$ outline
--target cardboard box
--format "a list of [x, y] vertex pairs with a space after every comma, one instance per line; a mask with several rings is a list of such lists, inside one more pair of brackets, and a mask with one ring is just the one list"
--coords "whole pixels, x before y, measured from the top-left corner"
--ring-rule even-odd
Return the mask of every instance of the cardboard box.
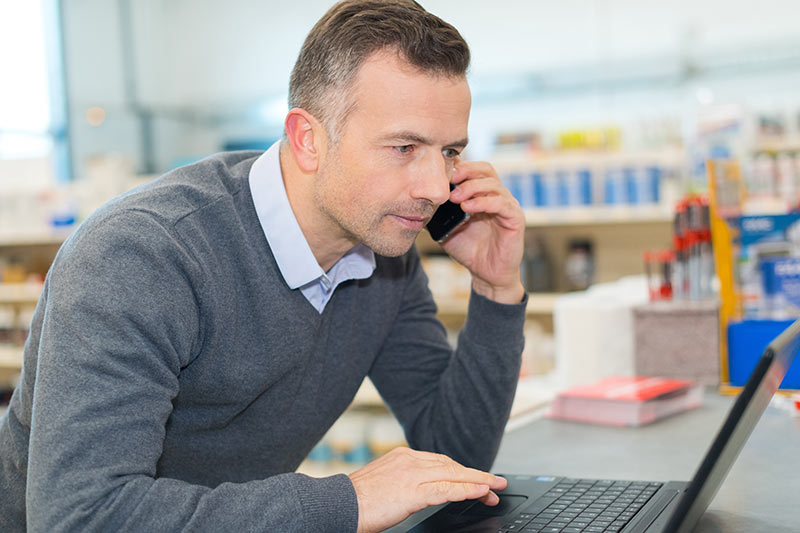
[[694, 380], [705, 385], [716, 385], [720, 384], [719, 305], [716, 301], [672, 301], [668, 302], [654, 302], [634, 308], [634, 357], [636, 374], [643, 376], [657, 376], [669, 378]]

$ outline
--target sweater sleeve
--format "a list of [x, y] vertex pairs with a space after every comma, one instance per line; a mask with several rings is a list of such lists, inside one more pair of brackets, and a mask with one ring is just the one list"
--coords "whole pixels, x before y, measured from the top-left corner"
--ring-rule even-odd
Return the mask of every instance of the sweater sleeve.
[[376, 387], [404, 428], [408, 442], [414, 448], [446, 454], [458, 462], [475, 468], [488, 469], [494, 461], [510, 411], [520, 370], [526, 298], [518, 305], [510, 305], [497, 303], [475, 293], [471, 294], [466, 322], [458, 337], [457, 347], [454, 352], [447, 341], [444, 327], [436, 317], [436, 308], [416, 251], [412, 249], [407, 267], [407, 282], [400, 309], [388, 338], [370, 373]]
[[169, 228], [146, 213], [126, 213], [79, 229], [60, 251], [49, 274], [41, 307], [41, 334], [30, 340], [28, 350], [36, 350], [36, 375], [31, 424], [26, 504], [29, 531], [356, 531], [358, 503], [350, 480], [344, 475], [318, 479], [292, 473], [244, 483], [223, 483], [213, 488], [157, 476], [157, 467], [182, 371], [202, 344], [202, 277], [196, 263]]

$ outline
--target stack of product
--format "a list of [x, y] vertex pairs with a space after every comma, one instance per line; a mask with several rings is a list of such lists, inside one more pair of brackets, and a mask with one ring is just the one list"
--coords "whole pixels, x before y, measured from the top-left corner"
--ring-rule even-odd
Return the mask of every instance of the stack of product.
[[669, 169], [657, 163], [644, 163], [636, 161], [616, 161], [601, 165], [593, 165], [584, 161], [557, 163], [543, 161], [538, 163], [528, 172], [512, 172], [502, 176], [502, 181], [523, 208], [557, 208], [600, 205], [654, 205], [660, 202], [662, 181], [665, 175], [671, 173]]
[[645, 269], [647, 273], [650, 301], [666, 300], [708, 300], [714, 296], [713, 288], [714, 268], [708, 200], [705, 196], [692, 195], [686, 197], [676, 205], [673, 229], [673, 248], [668, 250], [645, 251], [644, 255]]
[[773, 215], [743, 216], [739, 218], [739, 241], [738, 274], [742, 317], [746, 319], [786, 319], [800, 315], [800, 213], [793, 212], [788, 214]]

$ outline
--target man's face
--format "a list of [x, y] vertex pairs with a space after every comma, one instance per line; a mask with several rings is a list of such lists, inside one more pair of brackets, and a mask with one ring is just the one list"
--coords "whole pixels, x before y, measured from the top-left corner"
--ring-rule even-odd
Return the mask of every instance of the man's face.
[[380, 255], [395, 256], [406, 253], [438, 206], [449, 198], [449, 183], [455, 160], [466, 144], [470, 101], [470, 93], [466, 80], [421, 73], [393, 53], [383, 52], [372, 55], [362, 66], [357, 75], [350, 98], [355, 105], [340, 128], [340, 135], [320, 162], [314, 194], [316, 204], [326, 220], [326, 226], [331, 238], [363, 243]]

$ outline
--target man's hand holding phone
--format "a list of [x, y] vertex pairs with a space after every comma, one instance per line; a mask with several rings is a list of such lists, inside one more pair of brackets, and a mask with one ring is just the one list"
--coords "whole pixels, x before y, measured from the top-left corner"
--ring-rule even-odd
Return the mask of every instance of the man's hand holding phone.
[[520, 272], [524, 246], [525, 219], [519, 204], [502, 184], [491, 164], [485, 162], [457, 161], [450, 184], [455, 187], [451, 190], [450, 201], [458, 205], [469, 216], [468, 220], [451, 230], [441, 243], [445, 251], [454, 259], [469, 269], [472, 275], [474, 292], [501, 303], [518, 304], [525, 295]]

